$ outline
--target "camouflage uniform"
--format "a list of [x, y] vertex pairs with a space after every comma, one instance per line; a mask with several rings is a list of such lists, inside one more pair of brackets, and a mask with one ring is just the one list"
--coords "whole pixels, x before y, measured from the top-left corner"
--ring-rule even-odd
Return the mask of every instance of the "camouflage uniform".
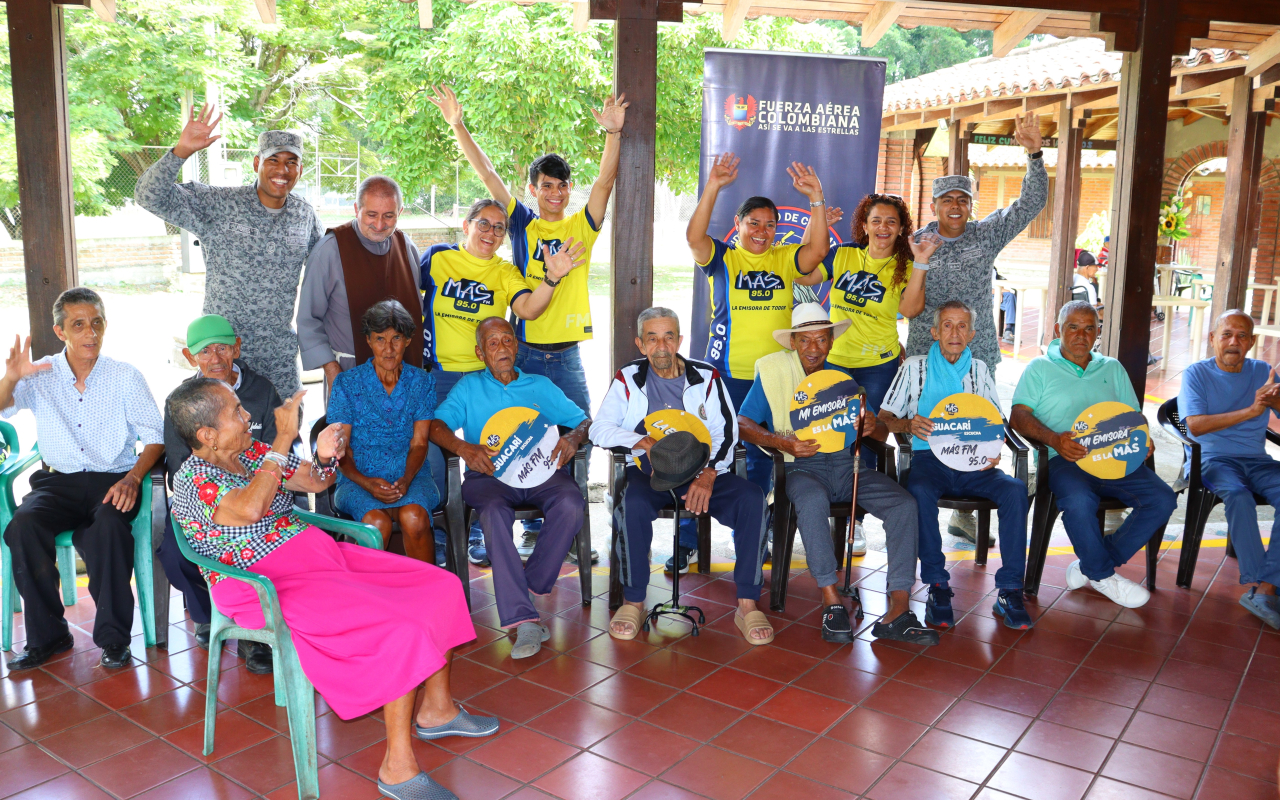
[[[993, 372], [1001, 357], [994, 321], [992, 280], [995, 260], [1003, 248], [1028, 226], [1046, 205], [1048, 194], [1048, 180], [1043, 158], [1029, 158], [1020, 196], [1006, 208], [997, 210], [980, 221], [968, 223], [963, 234], [952, 240], [944, 240], [931, 257], [925, 284], [925, 309], [910, 321], [905, 357], [926, 355], [933, 342], [931, 330], [934, 311], [948, 300], [962, 300], [973, 309], [975, 336], [971, 343], [972, 357], [988, 365]], [[924, 227], [923, 231], [938, 232], [938, 224], [935, 220]]]
[[269, 209], [260, 202], [255, 185], [236, 187], [213, 187], [196, 182], [174, 183], [184, 161], [169, 151], [137, 180], [135, 199], [138, 205], [199, 237], [204, 250], [206, 266], [204, 313], [223, 315], [243, 340], [241, 358], [250, 368], [268, 378], [282, 397], [289, 398], [302, 387], [296, 363], [298, 344], [292, 322], [301, 271], [308, 254], [324, 233], [315, 209], [303, 199], [291, 193], [282, 209]]

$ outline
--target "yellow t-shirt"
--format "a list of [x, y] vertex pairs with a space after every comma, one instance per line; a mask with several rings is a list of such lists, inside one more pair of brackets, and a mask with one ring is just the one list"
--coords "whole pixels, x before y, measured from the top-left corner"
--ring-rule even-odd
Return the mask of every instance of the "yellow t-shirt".
[[896, 324], [900, 299], [912, 274], [913, 264], [908, 260], [903, 282], [894, 287], [893, 278], [896, 267], [896, 257], [869, 259], [865, 248], [851, 244], [844, 244], [830, 250], [823, 264], [827, 280], [834, 280], [830, 293], [830, 311], [832, 322], [847, 319], [851, 321], [849, 329], [836, 340], [827, 360], [848, 369], [875, 366], [896, 358], [901, 350]]
[[800, 274], [797, 265], [797, 254], [801, 245], [775, 245], [759, 255], [714, 239], [714, 251], [707, 264], [696, 264], [709, 280], [712, 311], [711, 328], [705, 359], [726, 377], [753, 380], [755, 372], [755, 362], [761, 357], [783, 349], [772, 336], [774, 330], [790, 328], [793, 303], [793, 282]]
[[426, 357], [436, 362], [445, 371], [458, 372], [482, 369], [485, 365], [475, 354], [475, 329], [487, 317], [504, 317], [513, 300], [531, 290], [512, 264], [496, 256], [486, 260], [478, 259], [455, 245], [433, 245], [422, 258], [420, 271], [424, 313], [424, 349]]
[[588, 280], [591, 250], [599, 234], [599, 224], [592, 220], [586, 207], [559, 221], [544, 221], [526, 206], [512, 198], [507, 208], [514, 264], [532, 290], [540, 285], [546, 273], [542, 246], [545, 242], [554, 256], [569, 238], [585, 244], [587, 263], [572, 270], [556, 288], [548, 308], [535, 320], [517, 320], [515, 327], [520, 340], [537, 344], [555, 344], [592, 339], [592, 324], [589, 301]]

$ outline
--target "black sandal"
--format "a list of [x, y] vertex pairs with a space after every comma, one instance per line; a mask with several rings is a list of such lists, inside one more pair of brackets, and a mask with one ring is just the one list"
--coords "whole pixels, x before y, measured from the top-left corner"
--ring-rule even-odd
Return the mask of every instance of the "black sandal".
[[901, 642], [929, 646], [938, 644], [940, 640], [938, 632], [922, 626], [918, 619], [913, 612], [907, 611], [888, 623], [882, 622], [875, 623], [872, 628], [872, 633], [875, 638], [888, 639]]
[[824, 607], [822, 617], [822, 637], [824, 641], [835, 643], [851, 643], [853, 639], [853, 631], [847, 609], [840, 603]]

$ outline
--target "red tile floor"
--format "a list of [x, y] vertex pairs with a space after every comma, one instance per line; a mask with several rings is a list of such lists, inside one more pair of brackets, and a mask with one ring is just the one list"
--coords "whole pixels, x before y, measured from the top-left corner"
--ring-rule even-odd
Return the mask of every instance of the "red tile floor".
[[[502, 718], [499, 737], [417, 745], [420, 764], [465, 800], [560, 798], [567, 800], [791, 798], [1105, 800], [1191, 799], [1275, 800], [1280, 737], [1280, 638], [1237, 606], [1236, 567], [1220, 547], [1204, 547], [1193, 591], [1172, 587], [1178, 549], [1164, 551], [1157, 591], [1146, 608], [1124, 611], [1090, 590], [1062, 591], [1068, 554], [1051, 554], [1032, 632], [1008, 631], [990, 615], [996, 558], [984, 569], [963, 558], [952, 569], [960, 622], [932, 649], [873, 642], [867, 628], [885, 606], [883, 554], [873, 552], [855, 568], [869, 615], [852, 647], [824, 644], [817, 628], [818, 591], [806, 571], [794, 572], [787, 613], [771, 617], [779, 632], [772, 646], [749, 647], [733, 626], [730, 573], [692, 574], [681, 583], [708, 618], [700, 637], [691, 637], [684, 623], [664, 622], [640, 641], [616, 642], [607, 635], [606, 576], [597, 568], [594, 604], [584, 609], [571, 566], [550, 596], [538, 600], [553, 634], [537, 657], [517, 662], [509, 658], [511, 641], [497, 629], [489, 575], [472, 570], [477, 640], [461, 650], [453, 665], [453, 693], [470, 708]], [[284, 713], [273, 705], [271, 679], [252, 675], [228, 656], [216, 750], [210, 759], [200, 756], [206, 653], [195, 647], [177, 597], [168, 651], [134, 647], [138, 663], [125, 671], [103, 671], [89, 639], [93, 608], [82, 587], [80, 603], [68, 610], [78, 642], [75, 651], [31, 673], [0, 674], [0, 798], [296, 798]], [[323, 798], [376, 798], [372, 781], [382, 754], [383, 727], [376, 715], [343, 723], [320, 700], [317, 723]], [[670, 590], [660, 571], [651, 578], [651, 602]]]

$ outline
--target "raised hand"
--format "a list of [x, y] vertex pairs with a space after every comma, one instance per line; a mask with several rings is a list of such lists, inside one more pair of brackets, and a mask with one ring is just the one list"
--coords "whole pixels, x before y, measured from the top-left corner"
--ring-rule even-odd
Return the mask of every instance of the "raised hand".
[[19, 337], [15, 335], [15, 342], [6, 361], [5, 380], [15, 384], [21, 379], [33, 374], [53, 368], [51, 363], [35, 364], [31, 361], [30, 355], [31, 337], [26, 338], [24, 344]]
[[556, 281], [561, 279], [575, 268], [585, 263], [586, 249], [585, 244], [572, 238], [567, 239], [556, 254], [550, 254], [548, 246], [543, 244], [543, 255], [547, 276]]
[[1276, 368], [1272, 367], [1265, 382], [1255, 393], [1255, 398], [1252, 408], [1255, 415], [1264, 413], [1270, 410], [1280, 395], [1280, 384], [1274, 383]]
[[451, 126], [459, 124], [462, 118], [462, 110], [455, 94], [451, 87], [443, 84], [437, 87], [431, 87], [433, 93], [426, 98], [438, 107], [447, 124]]
[[335, 458], [339, 459], [346, 453], [346, 443], [343, 434], [343, 425], [339, 423], [333, 423], [326, 427], [318, 436], [316, 449], [319, 460], [326, 463]]
[[839, 223], [843, 217], [843, 212], [841, 207], [828, 206], [826, 210], [826, 220], [829, 227], [833, 227]]
[[198, 111], [193, 107], [191, 117], [184, 126], [177, 144], [173, 149], [174, 154], [180, 158], [188, 158], [193, 154], [210, 146], [222, 136], [211, 134], [221, 121], [223, 115], [219, 112], [214, 119], [216, 108], [213, 104], [205, 103]]
[[301, 390], [292, 397], [274, 410], [274, 417], [276, 425], [276, 441], [293, 442], [298, 434], [300, 423], [302, 401], [306, 394], [306, 390]]
[[612, 94], [606, 99], [600, 111], [591, 110], [592, 115], [600, 126], [609, 134], [618, 133], [622, 131], [625, 121], [625, 111], [629, 104], [625, 100], [625, 94], [620, 94], [616, 100]]
[[712, 166], [709, 172], [706, 187], [718, 189], [731, 183], [737, 178], [737, 169], [740, 159], [730, 152], [726, 152], [713, 160]]
[[796, 161], [793, 161], [791, 166], [787, 170], [788, 175], [792, 178], [794, 188], [803, 194], [812, 202], [817, 202], [823, 200], [823, 193], [821, 183], [813, 168]]
[[941, 237], [935, 232], [927, 231], [915, 236], [909, 237], [909, 244], [912, 252], [913, 262], [928, 263], [931, 256], [942, 243]]
[[1025, 148], [1029, 155], [1040, 151], [1042, 146], [1042, 137], [1040, 131], [1038, 115], [1030, 113], [1025, 115], [1016, 115], [1015, 120], [1015, 125], [1013, 136], [1017, 143]]

